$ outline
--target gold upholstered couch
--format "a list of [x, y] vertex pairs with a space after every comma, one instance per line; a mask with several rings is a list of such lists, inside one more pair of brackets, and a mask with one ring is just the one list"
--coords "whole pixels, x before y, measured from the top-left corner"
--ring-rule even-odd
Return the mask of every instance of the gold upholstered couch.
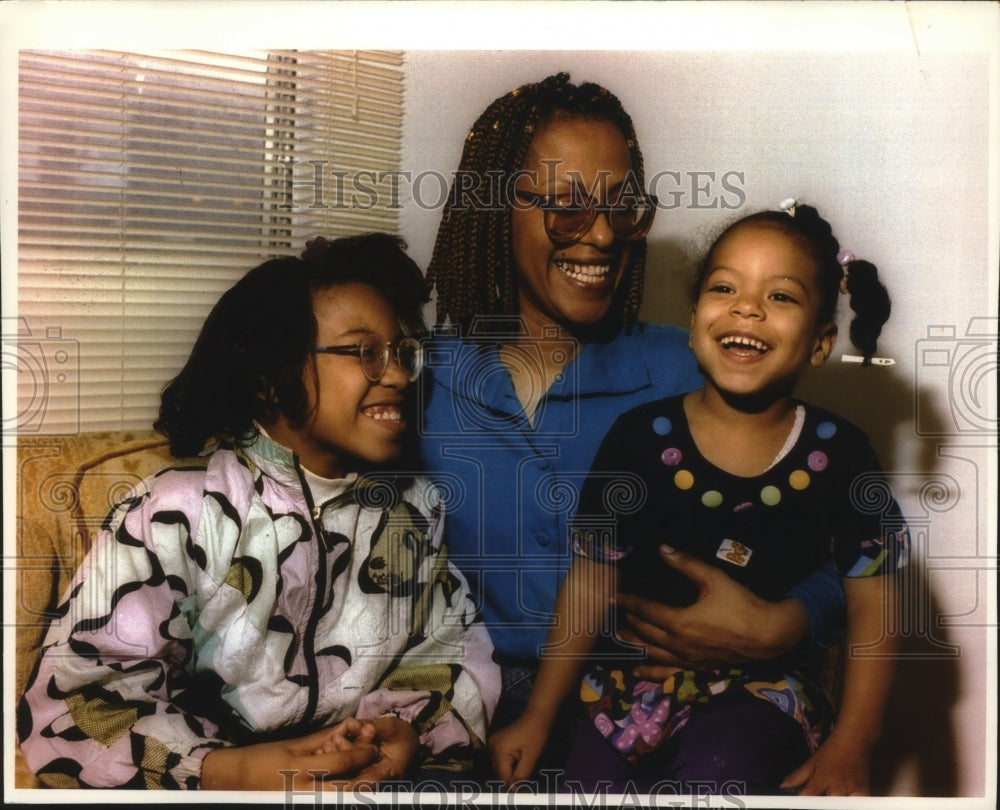
[[[16, 579], [15, 620], [16, 653], [14, 701], [19, 700], [36, 660], [41, 641], [61, 595], [112, 506], [125, 495], [134, 484], [172, 461], [164, 438], [153, 430], [92, 432], [68, 436], [19, 436], [16, 443], [16, 503], [5, 505], [5, 521], [14, 516], [14, 549], [4, 551]], [[40, 785], [28, 770], [18, 749], [14, 753], [14, 785], [23, 789]], [[13, 439], [4, 441], [4, 454], [14, 454]], [[12, 629], [7, 619], [6, 633]]]

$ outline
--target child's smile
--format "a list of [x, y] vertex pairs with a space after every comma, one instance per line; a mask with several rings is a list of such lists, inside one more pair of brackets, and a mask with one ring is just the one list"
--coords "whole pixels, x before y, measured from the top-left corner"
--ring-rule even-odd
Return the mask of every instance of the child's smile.
[[[397, 364], [393, 351], [392, 358], [378, 382], [370, 381], [362, 369], [360, 354], [315, 354], [315, 375], [306, 367], [305, 382], [310, 401], [308, 418], [300, 428], [284, 423], [266, 427], [273, 438], [294, 450], [305, 467], [317, 475], [338, 479], [348, 473], [387, 463], [399, 457], [407, 430], [406, 413], [406, 390], [410, 383], [408, 373]], [[347, 282], [314, 293], [313, 306], [317, 322], [317, 346], [355, 347], [368, 335], [377, 335], [391, 344], [400, 339], [400, 330], [394, 310], [382, 293], [365, 283]]]
[[772, 348], [766, 343], [750, 335], [738, 334], [721, 336], [718, 341], [724, 350], [731, 353], [737, 357], [751, 358], [765, 354]]
[[376, 405], [367, 406], [361, 411], [364, 415], [378, 422], [386, 421], [398, 425], [402, 423], [405, 426], [403, 422], [402, 409], [397, 405], [386, 405], [380, 404]]
[[708, 379], [707, 386], [734, 397], [756, 397], [770, 393], [777, 397], [790, 395], [801, 373], [810, 365], [822, 365], [832, 350], [835, 326], [819, 324], [821, 300], [816, 263], [795, 238], [775, 228], [749, 224], [732, 232], [716, 248], [692, 313], [691, 346]]

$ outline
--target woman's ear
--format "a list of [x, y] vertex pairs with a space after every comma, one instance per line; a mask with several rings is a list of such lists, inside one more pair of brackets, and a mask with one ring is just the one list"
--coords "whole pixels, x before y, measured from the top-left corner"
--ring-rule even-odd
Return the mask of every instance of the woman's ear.
[[817, 368], [825, 365], [831, 354], [835, 345], [838, 333], [838, 326], [834, 323], [830, 323], [821, 327], [815, 341], [810, 358], [810, 365]]

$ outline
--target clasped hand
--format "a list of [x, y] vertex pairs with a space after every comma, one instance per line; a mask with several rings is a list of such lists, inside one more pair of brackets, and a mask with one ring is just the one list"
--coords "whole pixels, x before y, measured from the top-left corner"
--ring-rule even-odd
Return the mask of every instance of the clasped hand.
[[204, 759], [201, 785], [202, 789], [253, 790], [314, 790], [318, 784], [325, 790], [349, 790], [404, 776], [418, 747], [418, 736], [411, 725], [395, 716], [387, 716], [372, 720], [347, 719], [332, 727], [295, 739], [213, 751]]

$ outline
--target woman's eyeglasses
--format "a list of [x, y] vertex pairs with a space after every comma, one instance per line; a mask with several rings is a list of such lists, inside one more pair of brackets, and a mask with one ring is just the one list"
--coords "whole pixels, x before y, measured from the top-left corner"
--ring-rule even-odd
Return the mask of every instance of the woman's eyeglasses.
[[515, 190], [515, 195], [543, 211], [545, 229], [551, 241], [558, 246], [567, 246], [578, 241], [590, 230], [599, 214], [605, 214], [610, 227], [617, 238], [626, 241], [635, 241], [644, 237], [649, 231], [655, 214], [656, 198], [646, 194], [620, 194], [617, 200], [598, 205], [591, 197], [574, 193], [569, 201], [560, 196], [547, 196], [524, 190]]
[[359, 358], [362, 371], [370, 382], [379, 383], [388, 368], [390, 359], [394, 359], [399, 366], [407, 375], [411, 382], [417, 379], [423, 367], [423, 349], [419, 339], [412, 337], [404, 337], [395, 344], [386, 342], [379, 334], [372, 333], [364, 336], [357, 344], [340, 346], [326, 346], [313, 348], [313, 352], [348, 356], [356, 354]]

